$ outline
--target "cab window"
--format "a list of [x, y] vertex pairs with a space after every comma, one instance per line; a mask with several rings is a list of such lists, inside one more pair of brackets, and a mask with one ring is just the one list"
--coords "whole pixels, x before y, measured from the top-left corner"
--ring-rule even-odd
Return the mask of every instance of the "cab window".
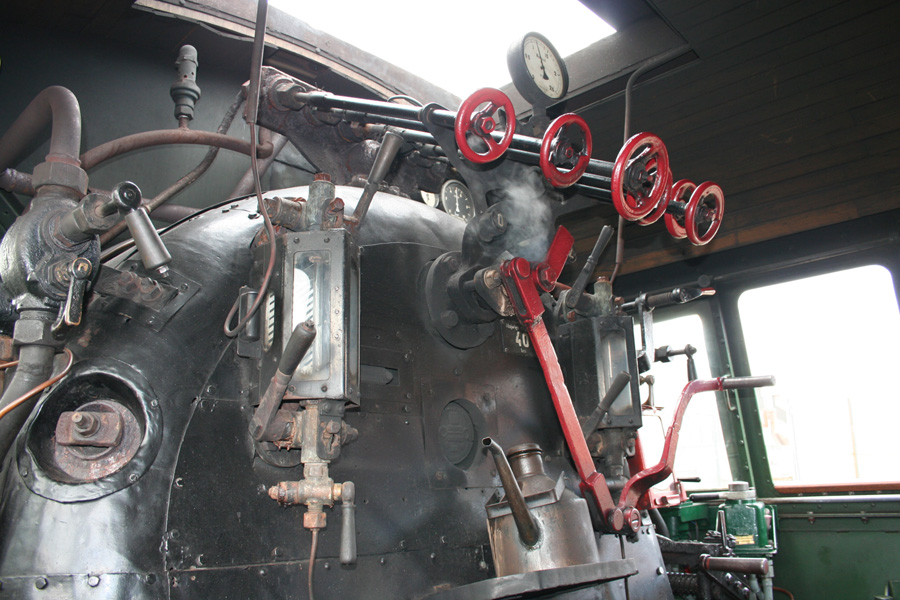
[[804, 486], [841, 487], [877, 482], [900, 482], [900, 461], [893, 460], [900, 450], [896, 429], [900, 419], [900, 397], [892, 375], [900, 363], [900, 315], [892, 274], [882, 266], [872, 265], [747, 290], [739, 297], [738, 308], [752, 374], [776, 376], [777, 386], [756, 390], [764, 434], [764, 440], [774, 484], [783, 491], [802, 491]]

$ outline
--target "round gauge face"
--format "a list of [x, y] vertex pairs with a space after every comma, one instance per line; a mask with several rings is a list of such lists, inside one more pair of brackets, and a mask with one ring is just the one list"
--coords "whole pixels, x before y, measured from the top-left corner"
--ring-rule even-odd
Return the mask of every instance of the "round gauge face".
[[551, 48], [547, 43], [536, 37], [529, 36], [525, 38], [523, 49], [523, 55], [528, 73], [541, 92], [549, 98], [560, 99], [564, 93], [563, 77], [560, 62]]
[[564, 97], [568, 89], [568, 73], [564, 62], [559, 54], [548, 40], [540, 34], [532, 32], [525, 35], [511, 46], [507, 55], [507, 61], [513, 83], [524, 99], [536, 106], [546, 107]]
[[472, 194], [468, 188], [462, 182], [455, 180], [448, 180], [443, 184], [440, 194], [440, 200], [445, 212], [467, 222], [475, 216], [476, 212], [475, 205]]

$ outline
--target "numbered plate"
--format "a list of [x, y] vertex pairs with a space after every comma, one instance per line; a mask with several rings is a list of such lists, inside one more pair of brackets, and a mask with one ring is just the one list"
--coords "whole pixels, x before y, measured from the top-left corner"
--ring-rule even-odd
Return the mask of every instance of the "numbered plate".
[[501, 320], [500, 324], [501, 326], [503, 349], [505, 353], [514, 355], [525, 356], [536, 356], [529, 337], [525, 329], [515, 321], [507, 320]]

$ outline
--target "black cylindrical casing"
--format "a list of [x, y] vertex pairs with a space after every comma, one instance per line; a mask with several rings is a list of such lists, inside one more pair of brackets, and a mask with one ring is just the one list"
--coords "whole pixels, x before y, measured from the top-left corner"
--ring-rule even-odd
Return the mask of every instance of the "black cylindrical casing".
[[[239, 319], [243, 319], [251, 308], [258, 295], [258, 291], [245, 285], [239, 292], [240, 303], [239, 308]], [[248, 320], [240, 335], [241, 340], [250, 342], [258, 340], [260, 336], [260, 327], [259, 310], [255, 315]]]

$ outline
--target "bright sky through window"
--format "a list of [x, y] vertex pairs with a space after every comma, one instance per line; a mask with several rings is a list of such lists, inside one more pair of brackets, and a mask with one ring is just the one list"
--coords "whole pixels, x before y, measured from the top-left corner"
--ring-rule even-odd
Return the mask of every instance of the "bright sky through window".
[[614, 29], [577, 0], [558, 0], [552, 3], [527, 0], [488, 2], [481, 0], [456, 0], [449, 2], [414, 0], [393, 0], [379, 3], [357, 0], [330, 0], [326, 2], [310, 2], [298, 0], [271, 0], [270, 4], [321, 30], [423, 78], [463, 98], [482, 87], [499, 87], [510, 81], [506, 63], [506, 53], [509, 46], [517, 37], [534, 30], [546, 36], [565, 57], [613, 33]]

